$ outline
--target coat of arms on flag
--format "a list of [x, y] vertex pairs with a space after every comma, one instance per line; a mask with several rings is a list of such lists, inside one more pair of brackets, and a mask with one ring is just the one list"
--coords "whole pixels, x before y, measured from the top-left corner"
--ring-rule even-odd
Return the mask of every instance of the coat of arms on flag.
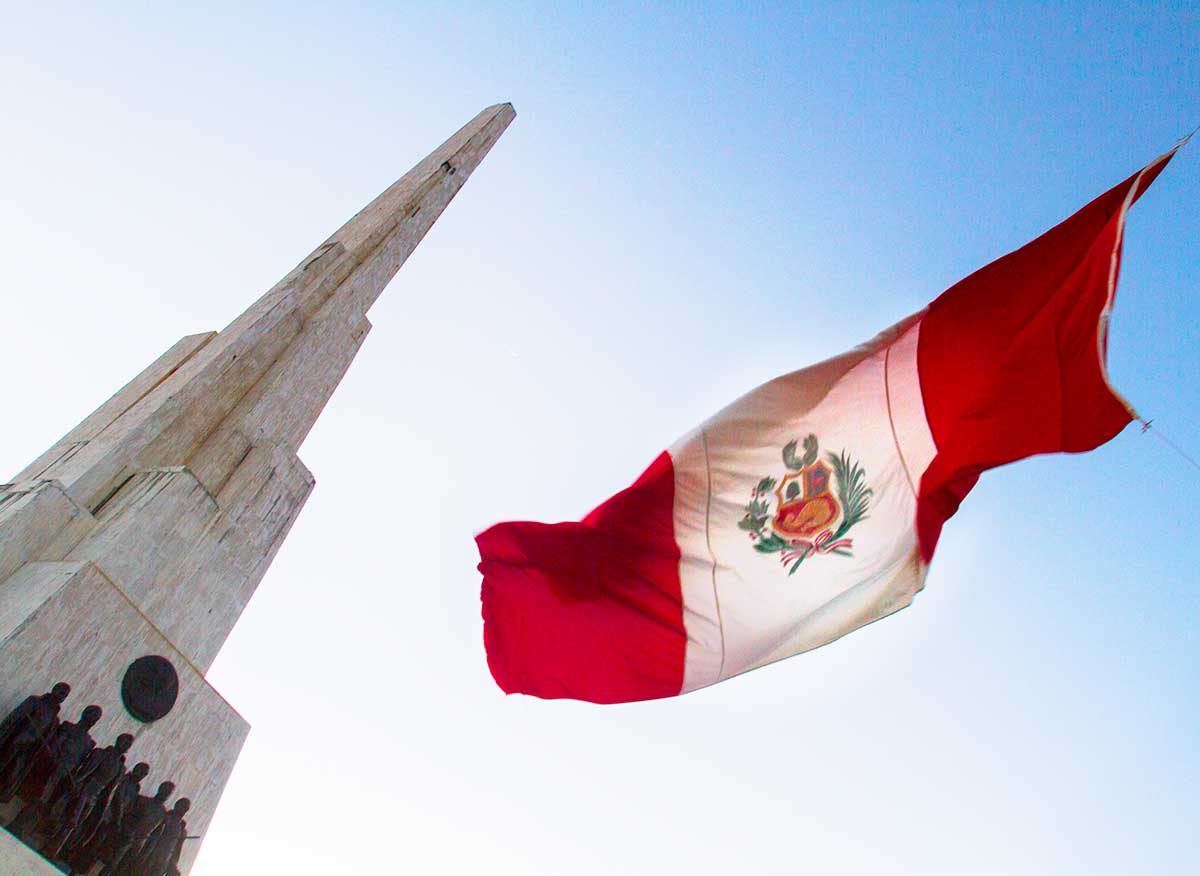
[[[866, 472], [843, 451], [839, 454], [828, 453], [827, 461], [819, 459], [819, 441], [814, 433], [803, 439], [803, 456], [797, 457], [797, 441], [791, 441], [782, 449], [782, 460], [788, 471], [780, 478], [764, 477], [752, 488], [744, 516], [738, 523], [739, 528], [747, 531], [756, 551], [767, 554], [780, 553], [780, 563], [789, 567], [788, 575], [794, 574], [801, 564], [811, 556], [830, 553], [851, 557], [852, 539], [843, 537], [854, 525], [865, 518], [873, 491], [866, 485]], [[831, 473], [836, 483], [836, 496], [830, 489]]]

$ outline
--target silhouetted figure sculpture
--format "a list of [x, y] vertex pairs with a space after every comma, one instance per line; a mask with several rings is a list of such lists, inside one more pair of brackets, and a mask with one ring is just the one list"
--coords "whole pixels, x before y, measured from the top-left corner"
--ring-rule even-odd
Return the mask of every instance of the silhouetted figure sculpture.
[[58, 716], [61, 704], [70, 693], [70, 685], [61, 681], [44, 695], [28, 697], [0, 723], [0, 803], [7, 803], [18, 790], [39, 757], [47, 754], [58, 726]]
[[61, 804], [52, 803], [50, 811], [53, 825], [43, 852], [51, 860], [57, 859], [63, 851], [82, 843], [85, 824], [100, 799], [108, 794], [124, 773], [125, 754], [132, 745], [133, 735], [121, 734], [114, 744], [103, 749], [95, 748], [88, 754], [74, 775], [75, 784]]
[[90, 705], [84, 709], [78, 722], [60, 724], [49, 743], [45, 758], [48, 762], [48, 773], [35, 799], [30, 801], [21, 811], [11, 826], [13, 832], [28, 842], [41, 821], [48, 815], [50, 803], [61, 794], [70, 794], [77, 784], [74, 773], [86, 756], [96, 746], [89, 731], [101, 717], [102, 711], [98, 705]]
[[104, 871], [105, 876], [131, 876], [135, 872], [131, 866], [136, 863], [136, 856], [149, 836], [165, 818], [167, 813], [165, 802], [174, 791], [174, 783], [162, 782], [153, 798], [138, 794], [123, 821], [116, 839], [114, 852], [110, 862]]
[[6, 803], [19, 793], [25, 804], [8, 829], [31, 845], [37, 840], [43, 854], [69, 873], [88, 874], [97, 863], [104, 862], [103, 876], [179, 876], [178, 864], [187, 832], [185, 817], [191, 802], [182, 797], [168, 813], [166, 802], [176, 789], [172, 781], [161, 782], [153, 798], [140, 794], [142, 780], [149, 774], [150, 766], [142, 761], [125, 774], [125, 757], [135, 738], [130, 734], [120, 734], [112, 745], [98, 749], [90, 733], [102, 716], [102, 708], [90, 704], [75, 723], [59, 721], [60, 708], [72, 689], [63, 681], [44, 694], [27, 697], [0, 722], [0, 803]]
[[177, 865], [187, 833], [187, 826], [184, 817], [190, 807], [190, 799], [180, 798], [163, 820], [147, 839], [140, 852], [133, 870], [133, 876], [175, 876], [178, 872]]
[[148, 775], [150, 768], [146, 762], [140, 762], [119, 779], [102, 808], [98, 805], [86, 824], [86, 837], [79, 843], [73, 842], [68, 854], [73, 870], [80, 873], [86, 873], [96, 861], [110, 862], [122, 838], [125, 821], [140, 793], [141, 781]]
[[148, 775], [150, 768], [146, 762], [138, 762], [131, 771], [121, 778], [114, 790], [101, 821], [100, 830], [111, 829], [119, 832], [140, 793], [141, 781]]
[[43, 784], [38, 799], [41, 803], [47, 803], [60, 793], [68, 792], [73, 783], [73, 775], [89, 753], [96, 747], [90, 731], [102, 716], [102, 707], [92, 704], [83, 710], [77, 722], [62, 722], [48, 745], [49, 772]]

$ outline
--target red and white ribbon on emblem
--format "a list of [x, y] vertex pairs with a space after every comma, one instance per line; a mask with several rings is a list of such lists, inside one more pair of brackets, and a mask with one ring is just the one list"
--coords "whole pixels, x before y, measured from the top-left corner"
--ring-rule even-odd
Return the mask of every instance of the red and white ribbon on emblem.
[[844, 538], [833, 541], [833, 534], [831, 530], [826, 530], [811, 541], [804, 539], [793, 539], [789, 542], [795, 547], [791, 550], [785, 551], [781, 554], [781, 562], [785, 564], [795, 560], [805, 558], [814, 553], [828, 553], [841, 548], [852, 548], [852, 539]]

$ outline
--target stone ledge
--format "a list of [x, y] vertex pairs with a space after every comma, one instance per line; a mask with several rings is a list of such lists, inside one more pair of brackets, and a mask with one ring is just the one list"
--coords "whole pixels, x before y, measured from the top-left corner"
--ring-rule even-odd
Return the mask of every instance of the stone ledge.
[[0, 876], [62, 876], [63, 873], [7, 831], [0, 828]]

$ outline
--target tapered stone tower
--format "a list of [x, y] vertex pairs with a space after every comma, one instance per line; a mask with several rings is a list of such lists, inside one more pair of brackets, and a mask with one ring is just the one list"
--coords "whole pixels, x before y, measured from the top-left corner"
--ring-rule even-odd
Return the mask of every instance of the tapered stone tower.
[[[149, 796], [163, 779], [192, 801], [187, 831], [202, 838], [248, 731], [247, 722], [205, 681], [205, 675], [315, 485], [296, 453], [371, 328], [365, 313], [514, 117], [511, 104], [488, 107], [354, 217], [224, 330], [184, 337], [0, 490], [0, 717], [61, 680], [73, 686], [60, 718], [76, 722], [84, 705], [99, 704], [104, 715], [91, 733], [100, 747], [124, 732], [135, 737], [126, 765], [143, 760], [152, 766], [141, 792]], [[0, 874], [56, 872], [9, 836], [0, 834]], [[186, 842], [179, 869], [188, 872], [200, 842]], [[0, 820], [12, 818], [20, 799], [0, 808]]]

